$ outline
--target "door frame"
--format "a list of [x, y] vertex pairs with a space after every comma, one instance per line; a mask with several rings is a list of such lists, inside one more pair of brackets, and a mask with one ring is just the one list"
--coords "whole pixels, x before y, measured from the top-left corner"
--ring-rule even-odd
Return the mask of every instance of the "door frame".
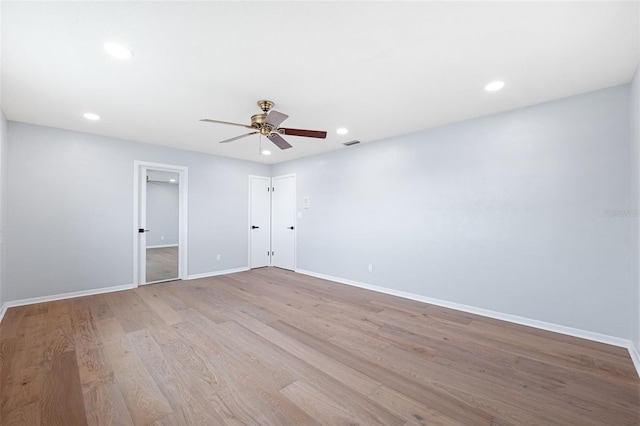
[[186, 280], [188, 276], [187, 266], [188, 252], [188, 167], [134, 160], [134, 168], [133, 230], [133, 282], [135, 287], [146, 284], [146, 245], [141, 243], [142, 239], [139, 231], [146, 223], [146, 171], [150, 169], [179, 173], [179, 232], [178, 245], [179, 249], [178, 264], [178, 279]]
[[[274, 187], [275, 188], [274, 182], [276, 179], [289, 178], [293, 178], [293, 206], [294, 204], [293, 218], [292, 218], [294, 226], [293, 247], [293, 271], [297, 271], [297, 234], [298, 230], [297, 209], [297, 180], [296, 173], [292, 173], [283, 175], [271, 177], [271, 183], [272, 189], [271, 196], [273, 200]], [[273, 251], [273, 208], [274, 204], [272, 200], [271, 205], [271, 248]], [[271, 266], [273, 266], [273, 255], [271, 258]]]
[[[248, 268], [251, 269], [252, 240], [251, 235], [251, 231], [252, 193], [252, 184], [251, 186], [252, 179], [262, 179], [268, 181], [269, 193], [269, 251], [271, 251], [271, 225], [272, 205], [271, 200], [272, 194], [271, 190], [272, 178], [267, 176], [249, 175], [248, 178], [248, 222], [247, 226], [248, 234]], [[269, 256], [269, 260], [267, 266], [272, 266], [271, 256]]]

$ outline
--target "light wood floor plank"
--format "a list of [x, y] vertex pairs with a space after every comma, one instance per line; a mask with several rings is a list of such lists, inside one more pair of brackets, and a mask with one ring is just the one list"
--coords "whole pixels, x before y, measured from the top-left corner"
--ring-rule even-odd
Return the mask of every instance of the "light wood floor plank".
[[[189, 323], [182, 323], [175, 326], [176, 330], [188, 341], [195, 345], [206, 347], [207, 351], [216, 355], [208, 358], [212, 364], [219, 363], [216, 370], [223, 373], [220, 379], [226, 383], [228, 388], [259, 396], [254, 403], [269, 424], [315, 424], [314, 420], [308, 417], [304, 412], [278, 393], [283, 386], [292, 382], [295, 378], [291, 373], [280, 368], [274, 368], [274, 362], [266, 351], [259, 355], [251, 353], [252, 342], [247, 339], [246, 333], [236, 328], [237, 335], [233, 335], [225, 323], [211, 328], [199, 328]], [[250, 349], [243, 349], [248, 344]]]
[[150, 308], [156, 314], [163, 319], [166, 324], [175, 324], [183, 321], [183, 319], [178, 312], [160, 298], [158, 296], [157, 292], [154, 291], [153, 286], [146, 286], [135, 289], [135, 291]]
[[204, 389], [201, 393], [192, 389], [200, 383], [200, 376], [186, 376], [177, 371], [179, 366], [166, 358], [162, 350], [149, 331], [141, 330], [130, 335], [132, 343], [148, 371], [173, 408], [173, 418], [178, 422], [174, 424], [205, 425], [224, 424], [223, 420], [217, 413], [208, 411], [208, 406], [205, 395], [216, 391], [215, 387], [202, 383]]
[[41, 398], [41, 418], [42, 424], [63, 426], [72, 425], [82, 426], [87, 424], [84, 402], [75, 355], [74, 351], [65, 351], [56, 355], [47, 362], [46, 371], [44, 377]]
[[80, 380], [84, 392], [87, 392], [100, 386], [114, 382], [114, 375], [113, 370], [104, 353], [103, 342], [100, 338], [96, 325], [89, 309], [71, 310], [71, 321], [75, 339], [76, 355]]
[[[0, 395], [2, 415], [4, 419], [9, 418], [11, 412], [21, 407], [41, 400], [43, 383], [44, 361], [47, 321], [46, 314], [37, 314], [24, 317], [23, 327], [16, 331], [16, 340], [14, 354], [10, 364], [6, 366], [6, 377], [3, 373], [2, 395]], [[39, 412], [39, 403], [36, 408]]]
[[41, 406], [40, 401], [34, 401], [34, 402], [21, 406], [8, 413], [2, 415], [2, 426], [14, 426], [37, 425], [44, 424], [41, 420]]
[[0, 425], [64, 424], [69, 425], [309, 425], [332, 424], [392, 425], [640, 425], [640, 380], [625, 348], [619, 348], [339, 284], [274, 268], [266, 268], [234, 274], [181, 282], [163, 283], [131, 290], [8, 309], [0, 328]]
[[134, 424], [119, 386], [114, 382], [108, 383], [92, 388], [84, 393], [84, 402], [87, 419], [88, 426], [131, 426]]
[[366, 395], [378, 388], [381, 384], [370, 377], [340, 363], [328, 356], [303, 344], [294, 339], [292, 339], [276, 330], [248, 315], [241, 312], [227, 313], [227, 316], [263, 338], [306, 363], [326, 373], [348, 387]]
[[147, 425], [173, 412], [170, 405], [146, 370], [142, 362], [135, 352], [127, 336], [118, 341], [104, 346], [105, 353], [113, 366], [116, 382], [119, 386], [132, 419], [136, 425]]
[[456, 398], [451, 398], [440, 390], [401, 376], [390, 370], [382, 368], [375, 362], [362, 358], [362, 352], [356, 355], [344, 350], [337, 346], [303, 331], [287, 323], [278, 321], [272, 324], [273, 327], [322, 352], [359, 371], [364, 374], [375, 377], [382, 383], [417, 400], [426, 402], [435, 409], [457, 420], [472, 424], [490, 424], [492, 417], [491, 415]]
[[313, 418], [317, 419], [320, 423], [328, 425], [374, 424], [379, 422], [379, 419], [369, 417], [367, 413], [353, 410], [353, 407], [346, 408], [338, 402], [307, 383], [302, 381], [296, 381], [281, 390], [284, 395], [299, 406]]
[[369, 398], [412, 424], [420, 425], [439, 426], [463, 426], [464, 424], [433, 409], [424, 404], [412, 399], [405, 395], [381, 384], [378, 388], [368, 395]]

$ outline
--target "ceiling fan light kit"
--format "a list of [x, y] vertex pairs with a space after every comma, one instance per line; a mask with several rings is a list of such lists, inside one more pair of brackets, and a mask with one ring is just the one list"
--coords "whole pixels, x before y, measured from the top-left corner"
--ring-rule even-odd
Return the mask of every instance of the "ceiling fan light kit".
[[208, 119], [201, 119], [200, 121], [222, 124], [233, 125], [254, 130], [246, 134], [221, 141], [220, 143], [225, 143], [232, 142], [245, 137], [256, 134], [260, 134], [266, 137], [279, 148], [283, 150], [293, 147], [280, 135], [287, 135], [325, 139], [328, 132], [322, 131], [285, 128], [279, 127], [281, 123], [289, 117], [288, 115], [272, 110], [274, 103], [268, 100], [261, 100], [257, 102], [258, 107], [264, 112], [251, 116], [251, 124], [247, 125], [224, 121]]

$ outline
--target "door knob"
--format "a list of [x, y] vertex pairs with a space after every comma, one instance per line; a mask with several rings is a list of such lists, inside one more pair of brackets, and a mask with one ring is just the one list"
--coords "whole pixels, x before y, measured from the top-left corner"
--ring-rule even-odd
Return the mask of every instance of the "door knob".
[[290, 226], [289, 228], [288, 226], [288, 229], [293, 230], [295, 229], [294, 226]]
[[257, 229], [260, 227], [258, 226], [251, 226], [251, 229]]

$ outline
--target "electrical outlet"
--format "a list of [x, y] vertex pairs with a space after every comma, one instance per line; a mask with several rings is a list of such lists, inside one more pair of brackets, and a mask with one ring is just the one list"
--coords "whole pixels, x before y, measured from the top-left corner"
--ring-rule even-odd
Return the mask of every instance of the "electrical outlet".
[[217, 256], [217, 261], [220, 261], [221, 260], [221, 256], [219, 253]]
[[373, 268], [373, 265], [372, 264], [368, 264], [368, 272], [372, 272]]

